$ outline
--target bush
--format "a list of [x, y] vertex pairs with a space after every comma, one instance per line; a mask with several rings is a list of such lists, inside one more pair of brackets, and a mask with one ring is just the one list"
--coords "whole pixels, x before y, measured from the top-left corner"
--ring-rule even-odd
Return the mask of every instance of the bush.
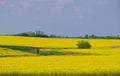
[[91, 44], [87, 41], [85, 41], [81, 40], [83, 41], [78, 41], [78, 44], [77, 45], [79, 49], [90, 49], [91, 48]]

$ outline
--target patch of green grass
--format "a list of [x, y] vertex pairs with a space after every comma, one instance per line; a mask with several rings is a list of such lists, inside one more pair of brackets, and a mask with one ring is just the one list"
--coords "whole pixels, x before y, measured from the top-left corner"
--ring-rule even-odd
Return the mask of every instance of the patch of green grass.
[[[43, 49], [36, 47], [23, 46], [19, 46], [5, 45], [0, 45], [1, 48], [4, 48], [4, 50], [11, 49], [16, 51], [17, 49], [19, 51], [32, 53], [38, 55], [42, 56], [40, 55], [44, 56], [55, 55], [81, 55], [79, 56], [86, 55], [86, 56], [97, 55], [98, 56], [99, 55], [103, 55], [101, 54], [91, 53], [77, 52], [65, 51], [67, 52], [63, 51], [56, 51], [55, 49], [51, 49], [51, 51], [47, 51], [47, 49]], [[7, 56], [2, 56], [3, 57], [17, 57], [18, 56], [19, 58], [19, 55], [5, 55]], [[58, 50], [58, 49], [57, 48], [57, 50]], [[1, 56], [0, 56], [0, 57], [1, 57]]]
[[26, 51], [29, 52], [31, 50], [38, 49], [40, 48], [34, 47], [22, 46], [18, 46], [6, 45], [0, 45], [0, 47], [5, 48], [11, 49], [14, 50]]
[[90, 74], [84, 73], [52, 73], [48, 74], [44, 73], [37, 73], [29, 74], [15, 73], [7, 73], [9, 74], [6, 73], [4, 74], [0, 74], [0, 76], [120, 76], [120, 73], [99, 73], [101, 74], [94, 73]]
[[[7, 45], [0, 45], [1, 48], [6, 51], [10, 51], [6, 49], [11, 49], [11, 50], [25, 52], [32, 53], [37, 55], [37, 54], [36, 50], [41, 48], [33, 47], [23, 46], [19, 46]], [[18, 54], [19, 55], [10, 55], [8, 54], [2, 57], [13, 57], [22, 56]], [[27, 56], [26, 54], [25, 56]], [[23, 56], [24, 56], [24, 55], [23, 54]]]
[[[90, 53], [78, 52], [65, 51], [54, 51], [56, 50], [51, 51], [47, 51], [43, 49], [41, 50], [40, 50], [38, 54], [41, 55], [45, 56], [54, 55], [77, 55], [81, 56], [86, 55], [86, 56], [97, 55], [95, 56], [104, 55], [102, 54]], [[51, 48], [51, 50], [52, 50], [52, 49]]]
[[73, 52], [68, 52], [70, 51], [66, 52], [54, 51], [47, 51], [41, 50], [39, 53], [39, 55], [47, 56], [50, 55], [79, 55], [79, 53]]
[[[35, 55], [4, 55], [4, 56], [0, 56], [0, 57], [28, 57], [28, 56], [35, 56]], [[37, 56], [37, 55], [36, 56]]]

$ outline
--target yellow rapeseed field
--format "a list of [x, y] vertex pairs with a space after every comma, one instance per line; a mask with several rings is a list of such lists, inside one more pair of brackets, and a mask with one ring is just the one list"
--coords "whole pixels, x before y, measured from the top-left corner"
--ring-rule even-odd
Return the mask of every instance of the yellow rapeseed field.
[[17, 50], [8, 49], [4, 48], [0, 48], [0, 57], [5, 57], [9, 56], [7, 57], [12, 56], [34, 56], [36, 54], [25, 52], [24, 52]]
[[25, 73], [49, 73], [53, 72], [62, 73], [64, 72], [69, 73], [96, 73], [107, 72], [120, 73], [120, 63], [119, 65], [120, 61], [120, 56], [42, 56], [38, 57], [24, 57], [8, 58], [0, 58], [0, 69], [1, 69], [0, 73], [10, 73], [14, 72]]
[[108, 48], [112, 46], [120, 46], [120, 40], [101, 39], [74, 39], [70, 38], [72, 39], [68, 38], [70, 39], [62, 38], [40, 38], [26, 37], [21, 37], [15, 36], [17, 37], [13, 36], [0, 36], [0, 45], [11, 45], [26, 46], [38, 47], [49, 48], [77, 48], [76, 43], [77, 45], [77, 41], [86, 40], [90, 42], [92, 46], [92, 48]]
[[[20, 57], [1, 57], [0, 60], [0, 74], [5, 73], [21, 73], [25, 74], [34, 73], [54, 73], [52, 72], [61, 73], [100, 73], [106, 73], [104, 72], [111, 73], [120, 73], [120, 48], [114, 48], [112, 47], [119, 46], [120, 46], [120, 40], [116, 40], [98, 39], [76, 39], [54, 38], [38, 38], [26, 37], [8, 36], [0, 36], [0, 45], [24, 46], [39, 47], [46, 48], [50, 48], [48, 49], [42, 49], [44, 50], [51, 51], [74, 52], [81, 53], [78, 55], [64, 55], [60, 56], [54, 55], [50, 56], [38, 56]], [[77, 45], [76, 47], [77, 41], [81, 41], [79, 40], [86, 40], [90, 42], [92, 46], [92, 49], [77, 49]], [[5, 48], [12, 53], [12, 52], [16, 50]], [[5, 49], [1, 48], [0, 47], [0, 52], [3, 51], [5, 51]], [[58, 48], [69, 48], [67, 49], [57, 49]], [[22, 53], [18, 51], [17, 53], [22, 54], [23, 52]], [[52, 49], [52, 48], [56, 48], [56, 49]]]

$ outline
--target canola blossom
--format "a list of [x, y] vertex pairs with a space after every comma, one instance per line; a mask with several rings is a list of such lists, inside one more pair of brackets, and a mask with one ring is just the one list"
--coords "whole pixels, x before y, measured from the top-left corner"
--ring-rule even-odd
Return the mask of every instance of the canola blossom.
[[98, 49], [103, 48], [101, 49], [105, 48], [108, 48], [114, 46], [120, 46], [120, 40], [116, 40], [110, 39], [112, 40], [108, 39], [83, 39], [71, 38], [65, 39], [67, 38], [42, 38], [28, 37], [13, 36], [0, 36], [0, 45], [8, 45], [23, 46], [29, 46], [34, 47], [49, 48], [69, 48], [67, 49], [72, 48], [77, 48], [76, 44], [77, 44], [78, 41], [85, 40], [90, 42], [92, 46], [92, 48], [100, 48]]
[[107, 72], [120, 73], [120, 63], [119, 65], [120, 61], [119, 58], [120, 56], [113, 56], [115, 57], [111, 56], [110, 57], [108, 56], [43, 56], [39, 57], [25, 57], [9, 58], [0, 58], [0, 65], [1, 69], [0, 73], [10, 73], [14, 72], [25, 73], [50, 73], [55, 72], [62, 73], [66, 72], [67, 73], [96, 73]]
[[[120, 40], [116, 40], [98, 39], [74, 39], [56, 38], [38, 38], [26, 37], [8, 36], [0, 36], [0, 45], [5, 45], [24, 46], [37, 47], [44, 48], [40, 50], [44, 50], [49, 51], [68, 52], [71, 52], [80, 53], [76, 55], [63, 55], [59, 56], [55, 55], [47, 56], [39, 56], [31, 53], [19, 51], [17, 50], [5, 48], [0, 47], [0, 56], [5, 55], [33, 55], [28, 57], [27, 56], [23, 57], [0, 57], [0, 74], [7, 73], [20, 73], [24, 74], [37, 73], [99, 73], [97, 74], [104, 73], [120, 73], [120, 48], [118, 47], [115, 48], [115, 46], [120, 46]], [[92, 49], [77, 49], [77, 45], [76, 47], [77, 41], [81, 41], [79, 40], [86, 40], [90, 42], [92, 46]], [[57, 49], [52, 49], [52, 48], [56, 48]], [[63, 49], [66, 48], [68, 49]], [[45, 48], [47, 49], [44, 49]], [[60, 48], [62, 49], [59, 49]]]

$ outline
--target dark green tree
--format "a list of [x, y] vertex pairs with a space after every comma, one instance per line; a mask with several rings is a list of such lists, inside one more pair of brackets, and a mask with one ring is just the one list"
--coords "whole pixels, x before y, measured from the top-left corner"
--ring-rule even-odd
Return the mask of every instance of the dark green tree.
[[90, 49], [91, 48], [91, 44], [87, 41], [85, 41], [81, 40], [83, 41], [78, 41], [77, 47], [80, 49]]

